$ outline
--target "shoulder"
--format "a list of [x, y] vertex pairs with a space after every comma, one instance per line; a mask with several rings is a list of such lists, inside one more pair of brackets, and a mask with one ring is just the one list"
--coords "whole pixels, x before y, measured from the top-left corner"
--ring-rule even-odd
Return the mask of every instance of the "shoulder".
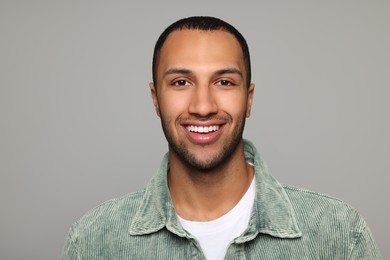
[[[365, 221], [355, 208], [341, 200], [328, 195], [315, 192], [287, 185], [283, 185], [285, 191], [290, 201], [295, 214], [298, 225], [302, 232], [303, 236], [318, 246], [318, 251], [325, 255], [334, 255], [333, 259], [344, 259], [347, 254], [351, 259], [358, 255], [366, 257], [363, 259], [381, 259], [380, 254], [375, 244], [370, 230]], [[342, 249], [340, 254], [335, 248]]]
[[[71, 226], [64, 245], [62, 253], [62, 259], [79, 259], [80, 255], [84, 259], [117, 259], [116, 253], [119, 253], [118, 248], [129, 246], [131, 247], [132, 243], [129, 239], [129, 230], [131, 222], [136, 219], [136, 215], [142, 203], [146, 192], [142, 191], [128, 194], [124, 196], [112, 199], [105, 202], [90, 210], [80, 218]], [[134, 250], [130, 252], [136, 252]], [[128, 252], [123, 251], [122, 253]]]
[[342, 201], [342, 200], [332, 196], [322, 193], [315, 192], [310, 190], [297, 187], [292, 185], [286, 184], [282, 184], [283, 187], [286, 192], [292, 203], [304, 203], [304, 204], [312, 202], [318, 204], [319, 207], [326, 207], [332, 205], [344, 207], [351, 207], [346, 203]]
[[290, 201], [295, 213], [299, 227], [304, 231], [311, 233], [313, 235], [320, 234], [324, 237], [329, 236], [334, 237], [348, 237], [352, 242], [360, 236], [367, 228], [366, 222], [354, 207], [343, 201], [337, 198], [327, 195], [296, 187], [289, 185], [283, 185], [285, 191]]
[[72, 229], [74, 235], [78, 236], [85, 232], [88, 232], [92, 230], [104, 229], [106, 227], [116, 227], [128, 225], [129, 223], [136, 213], [142, 201], [143, 195], [144, 197], [145, 190], [127, 194], [121, 197], [115, 198], [107, 201], [95, 207], [90, 210], [80, 218], [73, 224]]
[[316, 192], [305, 189], [300, 188], [293, 186], [284, 184], [283, 187], [287, 195], [290, 200], [292, 206], [297, 214], [307, 215], [309, 212], [313, 217], [316, 216], [322, 219], [324, 219], [326, 216], [334, 218], [345, 219], [354, 216], [359, 218], [360, 217], [356, 209], [347, 203], [339, 199], [326, 194]]

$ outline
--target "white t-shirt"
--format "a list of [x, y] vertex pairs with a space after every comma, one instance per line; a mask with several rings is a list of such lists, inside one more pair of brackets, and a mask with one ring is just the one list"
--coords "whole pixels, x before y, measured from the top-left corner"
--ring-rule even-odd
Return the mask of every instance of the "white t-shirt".
[[198, 222], [185, 220], [179, 216], [180, 222], [185, 230], [186, 230], [198, 240], [205, 255], [208, 260], [217, 260], [224, 259], [228, 246], [235, 238], [239, 236], [247, 229], [253, 206], [256, 192], [255, 179], [253, 178], [252, 182], [246, 193], [244, 195], [234, 208], [224, 215], [217, 219], [206, 222]]

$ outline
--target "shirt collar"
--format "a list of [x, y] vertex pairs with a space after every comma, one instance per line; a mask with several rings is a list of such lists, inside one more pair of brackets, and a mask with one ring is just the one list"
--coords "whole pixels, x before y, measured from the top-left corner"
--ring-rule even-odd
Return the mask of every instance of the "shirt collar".
[[284, 238], [294, 238], [301, 237], [302, 234], [298, 226], [296, 216], [290, 201], [283, 187], [270, 173], [265, 163], [261, 158], [254, 145], [249, 140], [244, 140], [244, 154], [247, 161], [254, 165], [255, 169], [256, 193], [252, 216], [247, 231], [241, 236], [236, 239], [236, 243], [245, 242], [254, 238], [259, 233], [267, 234], [275, 237]]
[[153, 233], [163, 228], [166, 228], [172, 232], [182, 237], [187, 236], [187, 232], [181, 226], [177, 217], [169, 192], [167, 180], [167, 175], [169, 164], [169, 157], [167, 152], [162, 160], [159, 171], [150, 181], [147, 186], [139, 207], [130, 225], [129, 231], [131, 235], [141, 235]]
[[[298, 227], [294, 211], [288, 197], [280, 183], [272, 177], [253, 144], [249, 141], [244, 139], [244, 151], [246, 160], [254, 165], [255, 169], [256, 187], [256, 196], [251, 219], [247, 231], [241, 236], [236, 239], [236, 243], [242, 243], [250, 240], [257, 236], [258, 232], [281, 238], [293, 238], [300, 237], [301, 233]], [[190, 236], [182, 227], [177, 217], [169, 192], [167, 181], [167, 175], [169, 160], [168, 153], [163, 158], [158, 174], [148, 183], [142, 201], [130, 225], [129, 231], [131, 235], [141, 235], [153, 233], [163, 228], [166, 228], [173, 233], [179, 236], [184, 237]]]

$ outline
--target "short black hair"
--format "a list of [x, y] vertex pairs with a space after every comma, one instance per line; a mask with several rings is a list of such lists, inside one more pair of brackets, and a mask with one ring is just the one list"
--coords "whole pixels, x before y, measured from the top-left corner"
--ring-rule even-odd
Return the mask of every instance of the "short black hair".
[[251, 81], [251, 66], [249, 50], [247, 43], [244, 37], [238, 30], [228, 23], [218, 18], [206, 16], [194, 16], [192, 17], [184, 18], [177, 21], [172, 24], [165, 29], [158, 39], [154, 48], [152, 67], [153, 79], [154, 84], [157, 85], [157, 68], [161, 49], [167, 38], [171, 32], [179, 30], [196, 30], [209, 31], [220, 30], [228, 32], [232, 34], [236, 38], [240, 45], [243, 53], [244, 62], [246, 67], [246, 83], [249, 88]]

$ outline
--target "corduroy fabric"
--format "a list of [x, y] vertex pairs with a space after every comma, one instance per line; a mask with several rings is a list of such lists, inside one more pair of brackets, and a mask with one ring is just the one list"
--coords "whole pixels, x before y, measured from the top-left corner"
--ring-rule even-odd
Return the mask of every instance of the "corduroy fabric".
[[[251, 219], [247, 230], [239, 237], [233, 240], [227, 251], [225, 259], [297, 259], [301, 260], [308, 259], [382, 259], [366, 223], [352, 207], [337, 199], [328, 196], [286, 185], [282, 185], [271, 176], [252, 143], [244, 139], [245, 158], [255, 166], [256, 182], [256, 197]], [[170, 197], [167, 183], [168, 155], [165, 155], [158, 173], [149, 183], [145, 190], [108, 201], [90, 211], [76, 222], [71, 228], [66, 240], [62, 255], [63, 260], [91, 259], [205, 259], [197, 241], [181, 227]]]

